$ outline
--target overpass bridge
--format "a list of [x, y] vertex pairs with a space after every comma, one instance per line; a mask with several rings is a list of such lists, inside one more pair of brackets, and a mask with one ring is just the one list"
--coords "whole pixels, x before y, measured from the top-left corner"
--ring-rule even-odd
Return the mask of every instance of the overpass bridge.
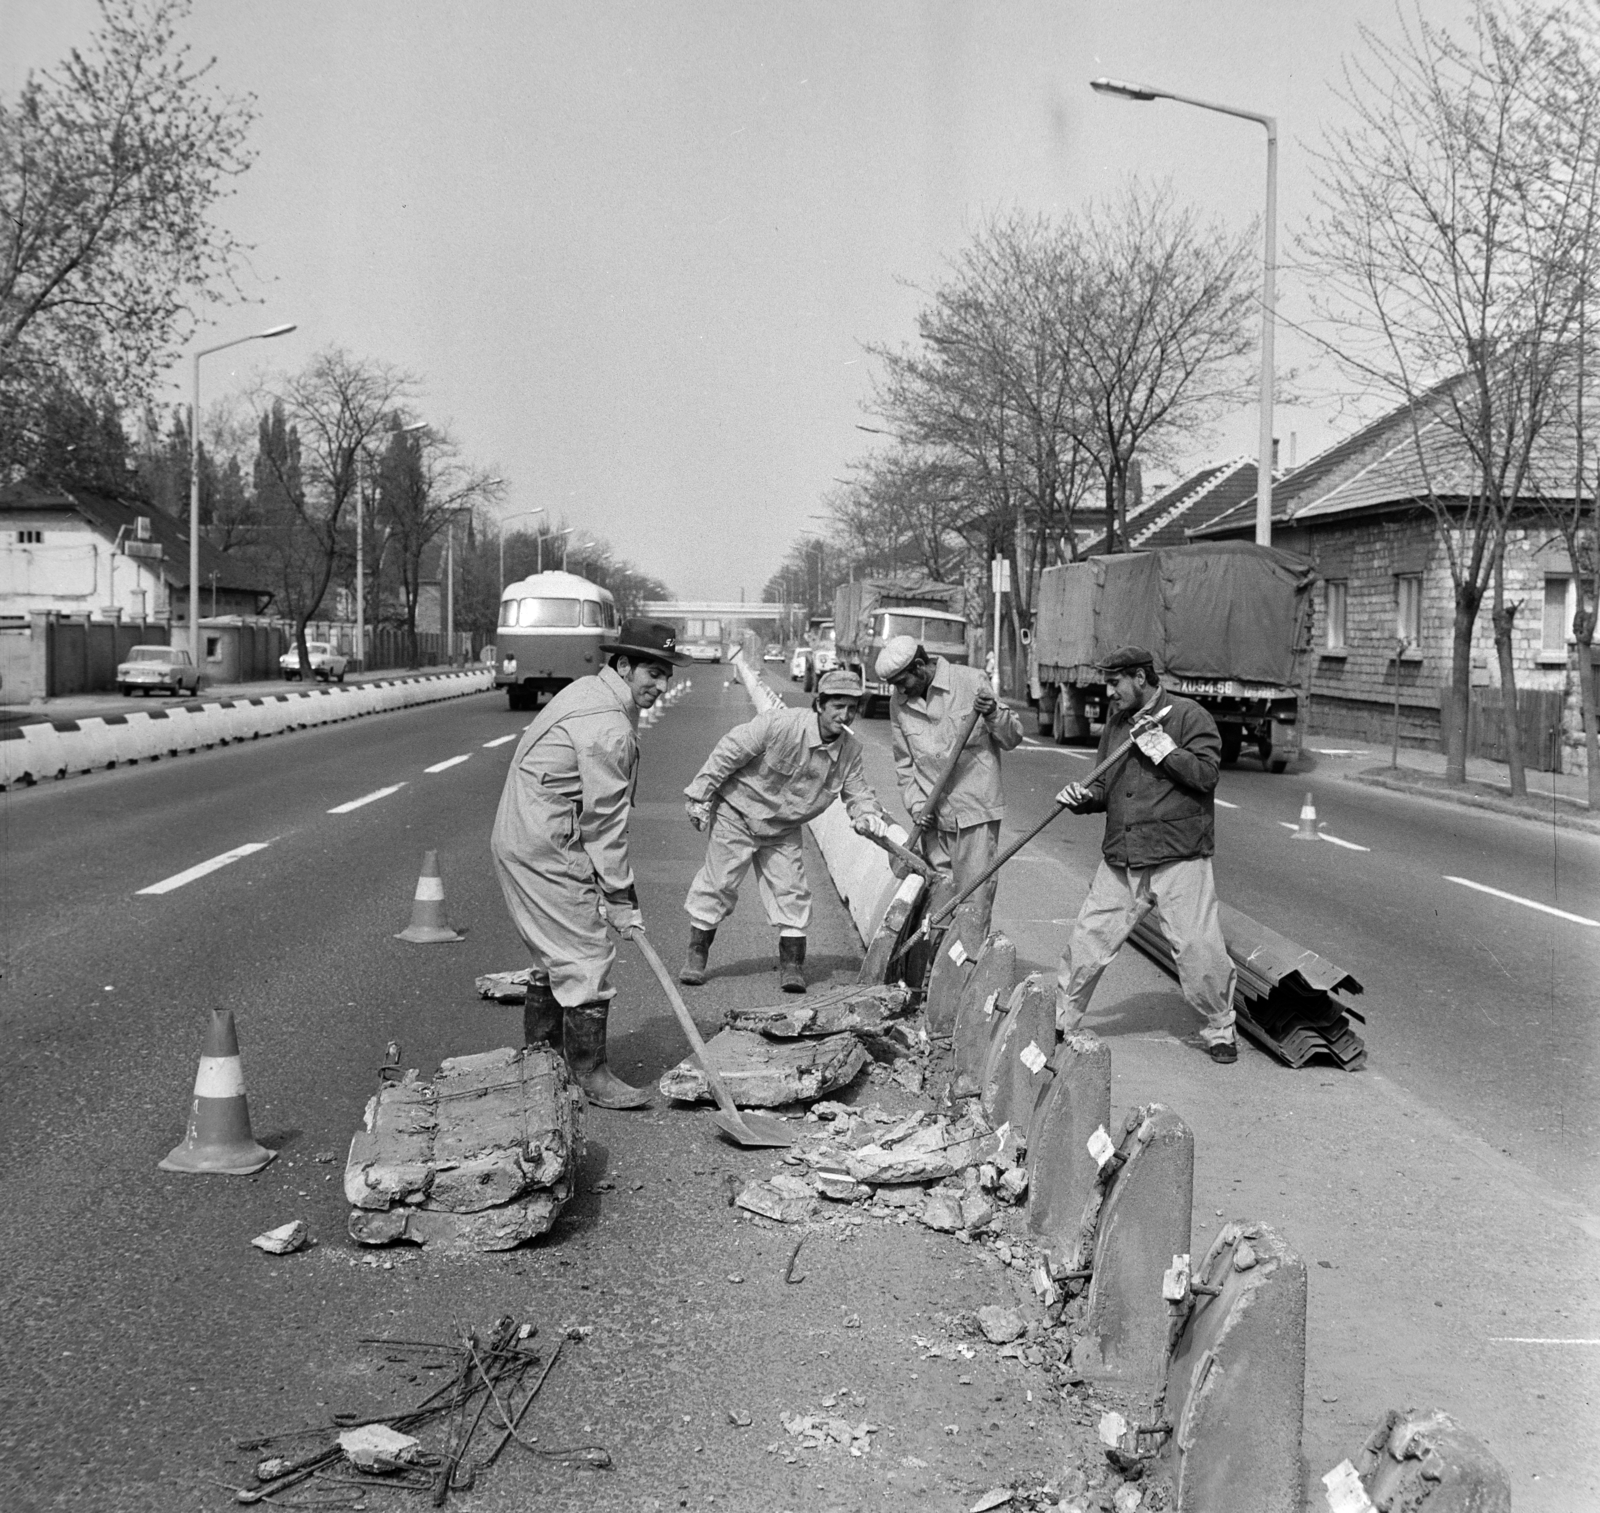
[[807, 606], [787, 603], [730, 601], [665, 601], [643, 601], [640, 612], [647, 617], [661, 619], [714, 619], [726, 621], [783, 621], [797, 612], [802, 618], [808, 614]]

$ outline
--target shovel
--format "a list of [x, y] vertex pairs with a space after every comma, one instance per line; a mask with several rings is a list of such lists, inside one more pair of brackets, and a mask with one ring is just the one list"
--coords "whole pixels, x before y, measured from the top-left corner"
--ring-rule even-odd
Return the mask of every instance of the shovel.
[[634, 931], [632, 938], [661, 984], [711, 1088], [719, 1111], [711, 1116], [724, 1134], [741, 1146], [755, 1148], [786, 1148], [793, 1144], [793, 1138], [783, 1122], [773, 1117], [741, 1113], [707, 1055], [706, 1046], [677, 988], [652, 945], [641, 931]]
[[927, 832], [936, 825], [938, 807], [954, 775], [956, 767], [981, 717], [974, 708], [958, 733], [948, 757], [930, 786], [921, 819], [915, 826], [914, 843], [925, 857], [928, 845]]

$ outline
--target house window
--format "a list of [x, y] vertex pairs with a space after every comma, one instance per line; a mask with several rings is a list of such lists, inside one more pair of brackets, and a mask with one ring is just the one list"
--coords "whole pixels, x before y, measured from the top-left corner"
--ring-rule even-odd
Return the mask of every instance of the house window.
[[1576, 610], [1576, 590], [1575, 579], [1566, 575], [1545, 577], [1541, 650], [1543, 654], [1565, 658]]
[[208, 662], [221, 660], [221, 638], [217, 635], [205, 635], [205, 657]]
[[1330, 580], [1325, 582], [1325, 646], [1328, 651], [1341, 651], [1346, 647], [1347, 580]]
[[1422, 579], [1420, 574], [1403, 574], [1395, 576], [1395, 635], [1406, 643], [1408, 648], [1415, 649], [1420, 646], [1421, 628]]
[[43, 545], [44, 532], [38, 529], [23, 529], [16, 532], [17, 545]]

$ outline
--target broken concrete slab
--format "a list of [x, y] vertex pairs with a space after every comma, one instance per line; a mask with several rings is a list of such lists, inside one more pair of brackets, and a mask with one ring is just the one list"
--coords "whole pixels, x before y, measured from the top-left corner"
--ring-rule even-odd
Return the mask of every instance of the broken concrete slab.
[[[813, 1101], [850, 1084], [866, 1065], [869, 1058], [853, 1034], [839, 1034], [816, 1039], [774, 1040], [745, 1030], [723, 1029], [707, 1043], [706, 1052], [737, 1106], [763, 1108]], [[712, 1092], [697, 1059], [687, 1058], [661, 1076], [658, 1087], [667, 1098], [687, 1103], [712, 1101]]]
[[806, 1002], [728, 1011], [724, 1021], [728, 1028], [758, 1033], [772, 1039], [819, 1038], [837, 1033], [881, 1032], [889, 1021], [910, 1011], [911, 991], [902, 984], [880, 984], [876, 985], [853, 985], [808, 993]]
[[352, 1238], [366, 1245], [404, 1239], [416, 1243], [442, 1242], [476, 1249], [501, 1249], [547, 1230], [570, 1195], [580, 1140], [582, 1099], [562, 1058], [544, 1045], [447, 1059], [428, 1082], [414, 1069], [381, 1088], [368, 1104], [362, 1129], [353, 1137], [344, 1178], [345, 1197], [354, 1206], [347, 1225]]
[[340, 1432], [337, 1441], [346, 1456], [357, 1469], [370, 1473], [386, 1473], [419, 1463], [423, 1454], [421, 1442], [416, 1438], [394, 1430], [384, 1423], [373, 1423]]
[[878, 927], [870, 940], [857, 981], [863, 985], [885, 983], [897, 965], [892, 961], [916, 915], [926, 884], [921, 876], [912, 873], [899, 884]]
[[850, 1153], [845, 1162], [850, 1175], [862, 1183], [892, 1185], [942, 1180], [983, 1162], [997, 1159], [1007, 1136], [989, 1129], [980, 1121], [965, 1119], [951, 1123], [942, 1118], [917, 1128], [891, 1145], [869, 1144]]
[[948, 927], [939, 939], [928, 972], [924, 1007], [928, 1032], [933, 1037], [949, 1037], [953, 1031], [960, 1003], [986, 937], [987, 910], [974, 900], [957, 909]]
[[993, 1126], [1010, 1122], [1023, 1144], [1028, 1146], [1037, 1108], [1054, 1079], [1053, 1061], [1057, 1038], [1054, 1013], [1055, 987], [1053, 976], [1037, 971], [1021, 981], [1010, 996], [981, 1071], [979, 1092], [986, 1117]]
[[1090, 1381], [1114, 1383], [1148, 1401], [1165, 1383], [1170, 1338], [1168, 1312], [1162, 1293], [1162, 1279], [1174, 1255], [1187, 1252], [1192, 1218], [1193, 1135], [1183, 1120], [1160, 1104], [1151, 1104], [1130, 1114], [1122, 1157], [1099, 1213], [1084, 1320], [1072, 1343], [1072, 1367]]
[[[1109, 1047], [1091, 1033], [1081, 1032], [1066, 1037], [1057, 1048], [1052, 1063], [1052, 1079], [1035, 1114], [1028, 1145], [1028, 1164], [1033, 1179], [1029, 1195], [1027, 1225], [1030, 1237], [1075, 1270], [1092, 1244], [1092, 1228], [1087, 1245], [1082, 1232], [1085, 1209], [1098, 1194], [1099, 1165], [1087, 1148], [1090, 1137], [1110, 1121], [1111, 1057]], [[1053, 1026], [1053, 997], [1049, 1009]]]
[[990, 1305], [977, 1309], [977, 1319], [981, 1330], [987, 1340], [998, 1345], [1006, 1344], [1023, 1337], [1027, 1332], [1027, 1322], [1019, 1309], [997, 1305]]
[[978, 1096], [993, 1037], [1003, 1022], [1015, 986], [1016, 950], [1011, 939], [1000, 931], [986, 937], [975, 961], [971, 975], [961, 989], [952, 1032], [953, 1077], [951, 1095], [957, 1099]]
[[[1416, 1509], [1421, 1513], [1512, 1513], [1510, 1476], [1486, 1446], [1441, 1409], [1390, 1411], [1365, 1444], [1354, 1469], [1371, 1508]], [[1333, 1488], [1329, 1487], [1329, 1503], [1333, 1506]], [[1322, 1479], [1328, 1484], [1337, 1471]]]
[[799, 1223], [810, 1217], [817, 1209], [817, 1194], [810, 1184], [784, 1173], [779, 1173], [769, 1179], [750, 1182], [736, 1195], [735, 1204], [740, 1208], [781, 1223]]
[[309, 1233], [307, 1223], [302, 1220], [294, 1220], [258, 1235], [250, 1241], [251, 1245], [267, 1253], [277, 1255], [291, 1254], [305, 1245]]
[[946, 1192], [936, 1191], [929, 1195], [918, 1216], [921, 1223], [933, 1230], [946, 1233], [955, 1233], [963, 1227], [962, 1210], [957, 1196]]
[[1305, 1367], [1306, 1276], [1304, 1263], [1270, 1227], [1235, 1223], [1226, 1225], [1193, 1275], [1199, 1286], [1218, 1289], [1169, 1305], [1182, 1324], [1167, 1374], [1165, 1412], [1175, 1428], [1159, 1458], [1176, 1489], [1179, 1513], [1300, 1513], [1303, 1498], [1301, 1448]]
[[507, 1004], [521, 1004], [525, 1002], [528, 985], [537, 982], [549, 983], [548, 973], [541, 969], [529, 967], [521, 970], [491, 973], [478, 976], [475, 980], [475, 986], [480, 997]]

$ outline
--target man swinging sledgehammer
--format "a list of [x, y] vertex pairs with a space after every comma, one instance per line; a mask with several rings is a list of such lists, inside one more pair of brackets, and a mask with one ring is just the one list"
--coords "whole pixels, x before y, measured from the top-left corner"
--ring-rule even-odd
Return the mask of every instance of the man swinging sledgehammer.
[[616, 1078], [606, 1060], [607, 1019], [615, 991], [608, 982], [617, 952], [607, 926], [624, 935], [643, 928], [629, 855], [629, 827], [638, 763], [637, 719], [665, 693], [674, 668], [686, 663], [669, 625], [637, 619], [623, 622], [607, 666], [562, 688], [527, 729], [512, 758], [491, 837], [495, 869], [515, 925], [547, 980], [530, 983], [525, 1010], [525, 1040], [559, 1048], [591, 1103], [614, 1109], [646, 1107], [651, 1095]]
[[812, 709], [783, 707], [765, 712], [723, 736], [685, 791], [689, 818], [697, 830], [709, 830], [707, 853], [684, 902], [690, 925], [689, 949], [678, 978], [689, 985], [705, 982], [708, 956], [718, 926], [732, 912], [745, 877], [753, 865], [769, 923], [778, 930], [780, 986], [785, 992], [805, 993], [804, 959], [812, 898], [804, 871], [801, 827], [841, 797], [857, 832], [876, 836], [887, 833], [886, 816], [864, 776], [860, 743], [850, 731], [862, 698], [862, 683], [852, 673], [835, 670], [821, 675]]

